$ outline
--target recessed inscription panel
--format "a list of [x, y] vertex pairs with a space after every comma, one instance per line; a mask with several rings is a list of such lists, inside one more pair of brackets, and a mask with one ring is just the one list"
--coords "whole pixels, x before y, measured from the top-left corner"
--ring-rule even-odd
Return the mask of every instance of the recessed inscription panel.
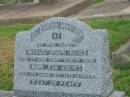
[[[104, 81], [103, 72], [108, 72], [103, 69], [103, 64], [106, 64], [104, 60], [105, 59], [109, 58], [105, 55], [103, 48], [105, 46], [104, 37], [107, 37], [107, 33], [101, 32], [103, 31], [102, 29], [100, 33], [98, 30], [98, 33], [94, 32], [91, 28], [84, 24], [76, 20], [63, 18], [53, 18], [42, 23], [33, 28], [30, 32], [22, 33], [17, 34], [16, 45], [16, 49], [15, 72], [15, 80], [14, 88], [16, 96], [34, 96], [38, 95], [42, 97], [42, 95], [47, 95], [47, 94], [53, 97], [58, 93], [63, 96], [64, 92], [67, 95], [81, 95], [79, 94], [85, 95], [89, 95], [93, 97], [103, 96], [102, 91], [106, 91], [101, 87], [103, 87], [103, 83], [102, 82]], [[105, 86], [106, 85], [108, 84], [104, 82]], [[107, 95], [109, 94], [104, 94]]]

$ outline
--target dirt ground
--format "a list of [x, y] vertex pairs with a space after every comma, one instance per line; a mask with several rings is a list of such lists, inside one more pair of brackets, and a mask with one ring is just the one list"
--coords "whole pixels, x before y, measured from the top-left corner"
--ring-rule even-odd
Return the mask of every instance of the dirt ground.
[[[97, 15], [104, 14], [111, 14], [120, 12], [128, 8], [129, 6], [130, 8], [130, 2], [127, 0], [106, 0], [106, 1], [100, 4], [93, 5], [80, 11], [74, 15], [72, 15], [72, 17], [76, 17], [89, 16]], [[130, 9], [129, 12], [130, 14]], [[127, 11], [128, 13], [128, 10]]]
[[84, 1], [82, 0], [76, 0], [78, 1], [72, 0], [64, 0], [63, 2], [49, 3], [35, 4], [36, 5], [32, 4], [29, 4], [15, 5], [4, 8], [3, 7], [0, 11], [0, 19], [8, 19], [21, 18], [25, 18], [39, 16], [46, 16], [51, 15], [68, 7], [69, 6], [70, 6], [77, 3], [77, 2]]
[[109, 0], [109, 1], [100, 6], [98, 6], [94, 9], [90, 11], [87, 13], [88, 15], [99, 14], [103, 14], [108, 13], [106, 14], [110, 13], [113, 13], [118, 12], [128, 7], [129, 5], [130, 7], [130, 2], [127, 1], [129, 0]]

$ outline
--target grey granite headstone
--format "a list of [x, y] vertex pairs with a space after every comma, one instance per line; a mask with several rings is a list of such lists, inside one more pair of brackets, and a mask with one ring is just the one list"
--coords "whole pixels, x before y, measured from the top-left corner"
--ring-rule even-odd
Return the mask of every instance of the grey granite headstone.
[[14, 81], [14, 95], [18, 97], [106, 97], [111, 94], [113, 90], [112, 79], [112, 75], [109, 54], [109, 42], [108, 35], [106, 30], [94, 30], [86, 24], [74, 19], [58, 17], [56, 18], [52, 18], [45, 21], [35, 26], [31, 31], [18, 33], [16, 37], [16, 53], [15, 58]]

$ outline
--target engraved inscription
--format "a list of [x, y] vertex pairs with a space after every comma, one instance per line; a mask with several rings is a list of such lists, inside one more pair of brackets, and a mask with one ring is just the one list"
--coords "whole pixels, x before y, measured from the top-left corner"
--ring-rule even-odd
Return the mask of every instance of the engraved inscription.
[[111, 93], [113, 88], [112, 85], [112, 76], [110, 63], [109, 54], [108, 36], [105, 30], [94, 30], [87, 25], [77, 20], [75, 20], [68, 18], [59, 17], [53, 18], [45, 21], [35, 26], [31, 31], [23, 33], [18, 33], [16, 37], [16, 54], [15, 58], [14, 79], [14, 93], [16, 97], [107, 97]]

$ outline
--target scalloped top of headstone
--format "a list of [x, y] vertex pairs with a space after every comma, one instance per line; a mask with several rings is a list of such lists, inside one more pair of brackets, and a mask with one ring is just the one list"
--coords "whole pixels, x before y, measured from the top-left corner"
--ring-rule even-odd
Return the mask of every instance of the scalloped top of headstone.
[[109, 95], [113, 89], [112, 84], [112, 77], [109, 52], [109, 44], [108, 35], [106, 30], [94, 30], [88, 25], [84, 23], [74, 19], [61, 17], [57, 17], [46, 20], [32, 28], [31, 31], [21, 32], [16, 35], [16, 49], [14, 75], [14, 92], [15, 96], [22, 97], [61, 97], [82, 97], [86, 96], [91, 97], [105, 97]]
[[68, 31], [75, 35], [75, 36], [72, 41], [75, 43], [81, 43], [84, 38], [84, 33], [86, 33], [86, 31], [90, 32], [92, 31], [91, 27], [88, 26], [88, 25], [81, 22], [80, 21], [68, 18], [58, 17], [60, 18], [52, 18], [41, 23], [33, 28], [31, 31], [32, 35], [31, 33], [31, 41], [35, 40], [36, 37], [37, 39], [37, 35], [38, 37], [41, 33], [52, 30], [55, 31], [66, 31], [66, 32]]

